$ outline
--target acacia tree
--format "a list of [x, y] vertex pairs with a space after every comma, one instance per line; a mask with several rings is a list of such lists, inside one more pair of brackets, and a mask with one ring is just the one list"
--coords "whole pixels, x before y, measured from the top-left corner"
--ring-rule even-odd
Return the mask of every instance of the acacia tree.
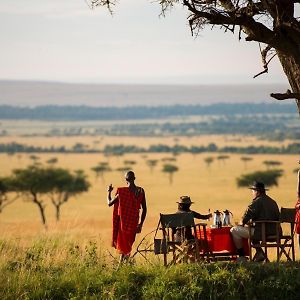
[[248, 162], [253, 160], [253, 158], [251, 157], [246, 156], [242, 156], [240, 159], [244, 162], [244, 168], [247, 169], [247, 164]]
[[261, 171], [257, 171], [255, 172], [242, 175], [236, 179], [238, 187], [245, 187], [249, 186], [255, 181], [260, 181], [262, 182], [269, 187], [278, 185], [278, 180], [283, 174], [283, 170], [278, 170], [272, 169], [274, 170]]
[[111, 170], [111, 168], [110, 168], [108, 163], [106, 162], [101, 162], [96, 166], [91, 168], [91, 169], [94, 173], [95, 171], [96, 179], [100, 176], [102, 180], [103, 184], [104, 182], [104, 173], [112, 171]]
[[263, 164], [267, 167], [267, 169], [274, 167], [277, 167], [283, 164], [279, 161], [271, 160], [266, 160], [264, 162], [263, 160]]
[[13, 174], [11, 179], [11, 183], [14, 189], [21, 194], [25, 196], [25, 200], [29, 201], [37, 205], [40, 213], [43, 225], [47, 227], [46, 217], [45, 212], [45, 200], [44, 195], [49, 191], [51, 179], [45, 169], [41, 168], [36, 165], [32, 165], [27, 167], [26, 169], [17, 169], [13, 171]]
[[56, 210], [56, 220], [59, 221], [60, 219], [60, 214], [61, 206], [65, 203], [72, 197], [84, 192], [88, 191], [90, 184], [86, 179], [85, 172], [77, 171], [73, 174], [69, 171], [65, 169], [59, 168], [49, 168], [45, 171], [47, 171], [48, 175], [51, 180], [49, 186], [48, 193], [47, 193], [50, 197], [51, 201], [54, 206]]
[[[268, 66], [273, 57], [277, 55], [290, 85], [292, 91], [289, 90], [285, 93], [279, 93], [271, 94], [271, 96], [278, 100], [295, 99], [298, 109], [300, 115], [300, 22], [295, 11], [295, 6], [300, 3], [300, 0], [159, 0], [163, 13], [176, 4], [182, 3], [190, 13], [188, 18], [190, 27], [193, 34], [198, 34], [198, 31], [211, 24], [213, 29], [220, 27], [227, 32], [236, 33], [240, 41], [244, 36], [246, 41], [259, 43], [263, 66], [263, 71], [253, 77], [255, 77], [268, 72]], [[106, 6], [111, 10], [112, 5], [116, 4], [118, 0], [90, 0], [92, 6]]]
[[205, 159], [204, 157], [204, 161], [206, 164], [208, 169], [209, 169], [211, 164], [213, 163], [214, 159], [213, 157], [206, 157]]
[[164, 164], [163, 167], [162, 172], [170, 174], [169, 175], [169, 182], [171, 186], [173, 182], [173, 174], [179, 170], [180, 169], [176, 166], [171, 164]]
[[146, 161], [147, 166], [150, 168], [150, 172], [153, 173], [153, 170], [156, 165], [157, 165], [158, 161], [157, 159], [150, 159]]

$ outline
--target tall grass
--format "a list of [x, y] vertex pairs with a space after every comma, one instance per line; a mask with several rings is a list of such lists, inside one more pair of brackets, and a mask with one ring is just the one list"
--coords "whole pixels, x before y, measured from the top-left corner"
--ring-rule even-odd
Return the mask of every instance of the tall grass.
[[30, 246], [25, 246], [13, 240], [6, 240], [0, 241], [0, 299], [173, 299], [300, 299], [300, 263], [277, 263], [262, 264], [248, 263], [241, 265], [234, 263], [220, 263], [179, 265], [167, 268], [159, 264], [147, 264], [140, 262], [133, 264], [124, 265], [118, 269], [116, 261], [105, 254], [101, 249], [98, 242], [92, 241], [80, 244], [60, 237], [56, 238], [45, 239], [41, 238], [32, 242]]

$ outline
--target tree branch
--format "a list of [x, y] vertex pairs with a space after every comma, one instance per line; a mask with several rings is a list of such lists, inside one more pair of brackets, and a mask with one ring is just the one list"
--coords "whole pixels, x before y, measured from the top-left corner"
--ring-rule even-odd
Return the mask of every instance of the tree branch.
[[272, 93], [269, 95], [277, 100], [281, 100], [279, 101], [283, 100], [292, 99], [296, 99], [300, 100], [300, 93], [293, 93], [289, 90], [288, 89], [286, 93]]
[[255, 20], [246, 13], [241, 10], [237, 9], [233, 10], [233, 7], [230, 5], [231, 1], [223, 1], [224, 7], [226, 9], [227, 6], [230, 10], [218, 10], [210, 5], [203, 5], [197, 6], [193, 5], [194, 1], [192, 0], [183, 0], [183, 4], [192, 12], [192, 20], [196, 23], [196, 27], [202, 24], [205, 24], [205, 21], [210, 24], [215, 25], [236, 25], [240, 26], [247, 36], [246, 41], [254, 41], [261, 42], [272, 45], [274, 47], [279, 45], [279, 41], [276, 40], [276, 36], [273, 31], [261, 23]]

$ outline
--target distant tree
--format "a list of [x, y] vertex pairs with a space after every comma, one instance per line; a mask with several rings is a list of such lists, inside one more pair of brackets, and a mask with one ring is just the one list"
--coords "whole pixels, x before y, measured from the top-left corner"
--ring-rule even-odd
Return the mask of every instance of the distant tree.
[[166, 162], [175, 162], [176, 160], [176, 158], [174, 157], [164, 157], [166, 158], [162, 158], [161, 161]]
[[150, 159], [146, 161], [147, 166], [149, 166], [151, 174], [152, 172], [153, 174], [153, 170], [156, 165], [157, 165], [158, 161], [157, 159]]
[[179, 170], [180, 169], [176, 166], [171, 164], [164, 164], [163, 167], [162, 172], [169, 174], [169, 178], [170, 186], [173, 182], [173, 174]]
[[247, 164], [248, 162], [253, 160], [253, 158], [248, 156], [243, 156], [239, 159], [244, 162], [244, 168], [247, 169]]
[[57, 164], [58, 160], [56, 157], [52, 157], [54, 158], [50, 158], [50, 159], [46, 161], [48, 165], [49, 164], [51, 166], [55, 166], [53, 165]]
[[98, 165], [90, 169], [95, 172], [96, 176], [96, 180], [100, 175], [100, 177], [102, 180], [103, 183], [104, 181], [104, 175], [106, 172], [110, 172], [111, 170], [111, 168], [110, 168], [108, 163], [106, 162], [102, 162], [98, 163]]
[[241, 175], [241, 176], [237, 178], [237, 183], [238, 187], [245, 187], [249, 186], [255, 181], [259, 181], [264, 183], [265, 185], [270, 187], [275, 185], [276, 187], [278, 184], [278, 180], [283, 174], [283, 170], [272, 169], [274, 170], [261, 171], [257, 171], [252, 173]]
[[72, 149], [73, 151], [78, 153], [82, 153], [86, 151], [88, 147], [88, 145], [81, 143], [75, 143], [77, 144], [73, 145]]
[[228, 155], [220, 155], [216, 157], [218, 158], [216, 159], [220, 162], [226, 163], [225, 162], [225, 160], [229, 159], [231, 157]]
[[52, 169], [47, 169], [47, 171], [51, 180], [49, 189], [48, 194], [56, 210], [56, 220], [59, 221], [60, 219], [60, 214], [61, 206], [69, 200], [70, 198], [82, 193], [88, 191], [90, 185], [86, 178], [84, 172], [80, 170], [75, 171], [73, 175], [69, 170], [58, 168], [50, 168]]
[[271, 160], [267, 160], [262, 162], [264, 163], [262, 164], [267, 165], [265, 166], [269, 169], [271, 167], [276, 167], [280, 165], [281, 165], [283, 164], [279, 161]]
[[136, 164], [136, 161], [132, 160], [125, 160], [124, 163], [125, 165], [129, 165], [132, 166]]
[[206, 157], [205, 159], [204, 157], [204, 161], [206, 164], [208, 169], [209, 169], [211, 164], [213, 163], [214, 159], [213, 157]]
[[30, 155], [29, 158], [32, 162], [32, 163], [36, 165], [37, 164], [39, 164], [40, 157], [37, 157], [39, 156], [32, 154], [34, 155]]
[[19, 196], [17, 193], [15, 193], [14, 189], [11, 183], [11, 178], [9, 177], [1, 177], [0, 180], [0, 213], [2, 212], [5, 207], [13, 203]]
[[132, 169], [128, 166], [122, 166], [124, 167], [120, 167], [115, 170], [119, 172], [122, 174], [123, 174], [131, 170]]
[[299, 168], [295, 168], [293, 171], [293, 173], [298, 173], [299, 172]]

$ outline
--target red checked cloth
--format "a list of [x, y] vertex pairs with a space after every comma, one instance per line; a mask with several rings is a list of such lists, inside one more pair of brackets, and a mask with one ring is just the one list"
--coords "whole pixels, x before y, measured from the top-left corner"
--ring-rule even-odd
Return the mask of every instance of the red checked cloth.
[[132, 249], [136, 234], [139, 218], [139, 212], [141, 205], [141, 203], [145, 196], [142, 188], [138, 187], [139, 192], [137, 197], [128, 187], [117, 188], [116, 195], [118, 195], [118, 200], [115, 202], [113, 212], [113, 225], [112, 246], [118, 250], [122, 254], [129, 255]]
[[295, 219], [296, 227], [295, 229], [297, 234], [300, 234], [300, 200], [299, 198], [295, 206], [296, 210], [296, 214]]

